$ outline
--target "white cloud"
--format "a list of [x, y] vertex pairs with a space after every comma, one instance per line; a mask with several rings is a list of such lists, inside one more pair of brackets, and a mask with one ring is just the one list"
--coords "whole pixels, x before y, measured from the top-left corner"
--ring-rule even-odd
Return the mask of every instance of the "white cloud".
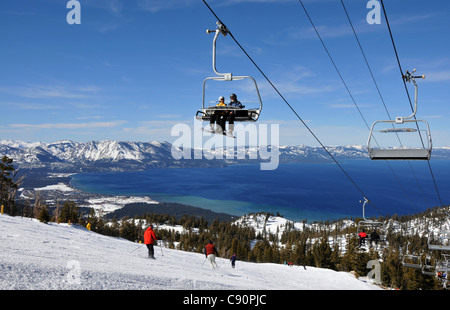
[[450, 81], [450, 70], [448, 71], [439, 71], [431, 72], [426, 74], [426, 80], [429, 81], [437, 82], [446, 81]]
[[155, 13], [162, 10], [173, 9], [179, 9], [197, 4], [200, 2], [197, 0], [139, 0], [138, 3], [138, 7], [143, 10], [148, 11]]
[[30, 85], [28, 86], [19, 87], [11, 88], [0, 88], [0, 92], [8, 93], [12, 93], [20, 97], [36, 99], [37, 98], [51, 98], [74, 99], [83, 99], [91, 97], [96, 92], [100, 91], [100, 88], [93, 86], [72, 87], [60, 86]]
[[120, 0], [83, 0], [82, 3], [83, 7], [85, 5], [87, 6], [105, 10], [111, 14], [115, 16], [120, 16], [123, 10], [123, 2]]
[[15, 128], [22, 128], [27, 129], [25, 128], [36, 129], [75, 129], [98, 128], [105, 128], [116, 127], [122, 125], [128, 121], [111, 121], [109, 122], [100, 122], [78, 123], [55, 123], [33, 124], [11, 124], [10, 127]]

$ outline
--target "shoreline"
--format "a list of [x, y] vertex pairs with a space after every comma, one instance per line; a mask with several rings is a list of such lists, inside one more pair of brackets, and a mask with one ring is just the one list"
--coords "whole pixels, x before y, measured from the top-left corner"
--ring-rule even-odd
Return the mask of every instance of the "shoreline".
[[[110, 214], [123, 208], [128, 204], [138, 203], [157, 204], [177, 204], [186, 208], [199, 209], [205, 212], [211, 212], [220, 215], [226, 215], [235, 218], [250, 214], [267, 213], [280, 216], [290, 221], [298, 223], [307, 222], [312, 222], [337, 221], [352, 218], [351, 216], [343, 214], [330, 214], [307, 209], [292, 211], [287, 207], [263, 204], [257, 204], [241, 201], [214, 199], [199, 196], [185, 195], [159, 194], [127, 194], [99, 193], [84, 191], [74, 186], [72, 176], [82, 174], [81, 172], [65, 173], [65, 186], [69, 187], [72, 191], [67, 191], [67, 196], [85, 196], [78, 200], [80, 207], [92, 208], [105, 214]], [[187, 214], [199, 213], [195, 210]], [[55, 176], [61, 176], [61, 174], [56, 173]], [[295, 214], [290, 214], [290, 212], [298, 212]], [[53, 175], [51, 172], [46, 175]], [[54, 180], [52, 185], [55, 186]]]
[[[136, 174], [128, 172], [124, 175], [120, 172], [110, 172], [106, 175], [102, 172], [84, 177], [85, 173], [77, 171], [70, 173], [53, 173], [46, 171], [32, 171], [29, 176], [37, 182], [24, 182], [27, 190], [19, 194], [25, 195], [28, 199], [34, 200], [36, 194], [34, 189], [38, 189], [40, 197], [43, 201], [47, 199], [49, 204], [53, 204], [57, 201], [69, 200], [76, 200], [78, 205], [89, 207], [109, 213], [121, 208], [128, 203], [140, 202], [149, 203], [162, 202], [177, 203], [219, 213], [224, 213], [236, 216], [261, 212], [267, 212], [280, 215], [295, 222], [316, 222], [331, 221], [361, 217], [362, 211], [360, 203], [351, 201], [341, 208], [332, 201], [322, 203], [317, 199], [309, 199], [315, 195], [320, 195], [320, 189], [313, 193], [307, 190], [316, 190], [305, 177], [299, 179], [295, 189], [291, 188], [273, 192], [269, 190], [272, 180], [261, 182], [256, 185], [244, 183], [247, 179], [241, 177], [238, 181], [245, 185], [239, 188], [241, 194], [230, 196], [226, 187], [218, 187], [211, 183], [210, 175], [222, 170], [201, 170], [182, 174], [180, 180], [176, 170], [172, 169], [157, 169], [158, 173], [150, 173], [148, 177], [143, 173]], [[385, 179], [384, 173], [380, 172], [374, 180], [367, 183], [376, 189], [380, 187], [383, 191], [379, 193], [379, 200], [383, 203], [397, 197], [394, 186], [387, 187], [386, 183], [376, 181]], [[325, 171], [320, 170], [315, 174], [317, 181], [323, 186], [327, 185], [336, 191], [339, 187], [333, 179], [318, 179], [318, 175], [334, 176], [335, 171], [325, 166]], [[400, 204], [393, 207], [388, 206], [390, 214], [408, 215], [423, 211], [424, 206], [408, 206], [410, 211], [406, 212], [404, 208], [400, 210]], [[232, 180], [237, 173], [242, 173], [242, 166], [238, 167], [230, 166], [226, 178]], [[268, 188], [261, 195], [269, 199], [249, 199], [245, 194], [257, 194], [259, 188]], [[370, 166], [362, 169], [359, 163], [355, 166], [349, 166], [357, 173], [365, 173], [374, 171]], [[303, 175], [308, 176], [310, 171], [316, 172], [316, 167], [300, 164], [300, 168]], [[292, 190], [302, 188], [305, 199], [297, 203]], [[293, 167], [284, 164], [284, 173], [291, 173]], [[429, 200], [434, 199], [432, 191], [424, 197]], [[339, 197], [347, 199], [345, 191], [341, 191]], [[59, 183], [65, 184], [67, 189], [56, 187]], [[380, 212], [373, 215], [369, 214], [369, 217], [380, 216]], [[198, 176], [198, 184], [191, 181]], [[259, 171], [254, 177], [260, 177]], [[278, 194], [290, 194], [285, 197]], [[141, 176], [149, 178], [141, 180]], [[179, 183], [171, 184], [172, 180]], [[298, 178], [293, 173], [294, 180]], [[109, 176], [110, 173], [118, 175]]]
[[[136, 176], [132, 175], [134, 182], [125, 184], [123, 188], [117, 188], [116, 183], [124, 182], [130, 178], [129, 172], [116, 172], [119, 174], [126, 173], [123, 177], [115, 178], [112, 182], [106, 181], [107, 186], [100, 186], [99, 191], [106, 195], [116, 194], [118, 192], [124, 195], [148, 196], [157, 201], [167, 203], [176, 203], [203, 209], [218, 213], [223, 213], [238, 217], [248, 214], [258, 213], [262, 212], [276, 215], [278, 214], [285, 218], [295, 222], [321, 222], [331, 220], [338, 220], [352, 217], [347, 214], [340, 214], [336, 212], [329, 212], [318, 209], [311, 209], [301, 205], [283, 205], [280, 197], [271, 204], [267, 201], [251, 201], [247, 199], [241, 199], [237, 196], [233, 197], [219, 193], [212, 195], [203, 195], [196, 191], [186, 191], [179, 188], [174, 191], [176, 194], [167, 193], [167, 188], [163, 181], [160, 182], [155, 179], [152, 182], [159, 182], [153, 189], [153, 192], [141, 186], [136, 180]], [[83, 176], [76, 180], [80, 182], [71, 181], [72, 186], [77, 183], [82, 190], [89, 192], [96, 192], [98, 182], [102, 182], [102, 178], [105, 177], [104, 172], [99, 172], [87, 177], [86, 180]], [[203, 187], [208, 191], [211, 192], [213, 186], [209, 183], [205, 183], [205, 180], [210, 181], [209, 176], [206, 179], [201, 181], [198, 186]], [[226, 187], [215, 187], [219, 191], [227, 191]], [[235, 165], [219, 169], [236, 169]], [[155, 169], [158, 170], [170, 170], [169, 175], [174, 173], [173, 169]], [[243, 164], [239, 167], [246, 166], [255, 166], [255, 164]], [[190, 179], [184, 177], [184, 182], [190, 182]], [[115, 172], [107, 172], [106, 175], [108, 175]], [[211, 169], [217, 172], [216, 168]], [[145, 171], [139, 171], [142, 172], [145, 176]]]
[[[39, 187], [20, 187], [18, 190], [19, 195], [18, 199], [20, 203], [24, 201], [34, 201], [38, 199], [42, 201], [50, 208], [56, 208], [57, 205], [66, 201], [73, 201], [81, 208], [93, 208], [98, 216], [105, 217], [123, 209], [128, 205], [141, 204], [148, 207], [150, 213], [159, 213], [172, 215], [173, 211], [165, 212], [163, 210], [153, 208], [159, 204], [163, 208], [172, 205], [178, 204], [185, 210], [187, 215], [198, 214], [198, 210], [202, 210], [206, 213], [215, 214], [219, 217], [224, 217], [237, 218], [240, 216], [221, 212], [217, 212], [213, 210], [189, 205], [181, 203], [168, 203], [155, 200], [147, 195], [111, 195], [85, 192], [77, 188], [72, 185], [72, 175], [79, 174], [78, 172], [72, 173], [57, 173], [47, 172], [42, 179], [43, 175], [29, 177], [34, 184], [39, 180], [46, 185]], [[135, 215], [128, 215], [131, 217]]]

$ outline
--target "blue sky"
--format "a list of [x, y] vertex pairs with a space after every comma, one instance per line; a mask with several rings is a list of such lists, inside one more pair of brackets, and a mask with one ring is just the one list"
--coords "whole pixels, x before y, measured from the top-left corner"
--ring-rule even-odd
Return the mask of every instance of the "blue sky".
[[[81, 0], [81, 24], [69, 25], [65, 17], [70, 11], [65, 0], [2, 0], [0, 7], [0, 106], [3, 116], [0, 125], [0, 139], [52, 142], [67, 139], [83, 142], [91, 140], [164, 141], [172, 142], [177, 138], [170, 135], [175, 124], [186, 123], [193, 127], [195, 111], [201, 106], [203, 79], [214, 75], [211, 64], [212, 38], [205, 30], [215, 28], [216, 20], [201, 0]], [[209, 0], [209, 4], [239, 42], [321, 141], [325, 145], [366, 144], [369, 131], [297, 0]], [[426, 74], [426, 80], [419, 80], [419, 105], [417, 118], [429, 121], [434, 146], [450, 146], [449, 104], [450, 90], [450, 17], [450, 1], [385, 0], [385, 5], [403, 70], [417, 68], [417, 74]], [[388, 118], [339, 0], [303, 0], [304, 5], [317, 28], [367, 123]], [[366, 17], [369, 12], [366, 0], [344, 0], [345, 4], [391, 116], [409, 116], [411, 110], [400, 74], [384, 17], [379, 24], [368, 25]], [[259, 124], [280, 124], [280, 145], [319, 145], [230, 37], [218, 38], [217, 71], [255, 77], [264, 103]], [[248, 85], [236, 83], [233, 87], [240, 100], [255, 100]], [[228, 98], [229, 93], [213, 85], [207, 88], [207, 97], [215, 101], [220, 94]], [[413, 84], [407, 84], [413, 99]]]

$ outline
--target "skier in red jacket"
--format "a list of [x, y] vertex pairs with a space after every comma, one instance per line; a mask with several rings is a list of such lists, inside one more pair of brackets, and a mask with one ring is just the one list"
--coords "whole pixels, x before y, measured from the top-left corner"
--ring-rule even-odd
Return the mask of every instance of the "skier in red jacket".
[[148, 257], [154, 259], [155, 259], [154, 254], [154, 249], [153, 247], [154, 241], [157, 241], [157, 238], [154, 231], [153, 232], [153, 227], [151, 224], [144, 233], [144, 242], [146, 245], [148, 249]]
[[367, 235], [363, 229], [358, 235], [359, 237], [359, 245], [362, 246], [360, 245], [365, 244], [365, 240], [367, 236]]
[[215, 255], [219, 256], [218, 255], [218, 253], [215, 247], [212, 242], [213, 241], [209, 241], [209, 242], [205, 247], [205, 254], [207, 259], [210, 263], [212, 267], [213, 268], [217, 268], [217, 265], [215, 261]]

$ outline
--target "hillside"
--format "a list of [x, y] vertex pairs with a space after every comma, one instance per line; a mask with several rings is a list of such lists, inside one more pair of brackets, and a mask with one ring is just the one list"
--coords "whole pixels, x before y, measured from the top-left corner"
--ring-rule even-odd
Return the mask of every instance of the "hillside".
[[205, 257], [201, 254], [156, 247], [156, 260], [148, 260], [146, 250], [138, 244], [122, 239], [104, 236], [90, 231], [80, 226], [63, 224], [43, 224], [33, 219], [0, 215], [0, 224], [1, 254], [0, 290], [221, 290], [258, 290], [380, 290], [378, 287], [358, 280], [349, 273], [310, 267], [305, 268], [297, 266], [289, 267], [278, 264], [266, 264], [250, 263], [238, 261], [235, 270], [231, 268], [227, 258], [217, 258], [219, 269], [212, 269], [205, 261]]

